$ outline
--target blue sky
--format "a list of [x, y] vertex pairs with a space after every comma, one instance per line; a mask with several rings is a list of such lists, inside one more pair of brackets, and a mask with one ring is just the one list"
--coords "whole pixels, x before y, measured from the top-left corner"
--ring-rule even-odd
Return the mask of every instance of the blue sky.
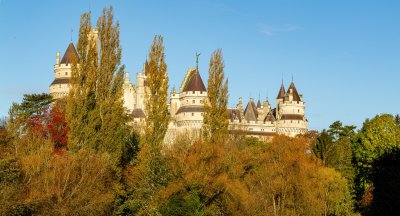
[[400, 84], [400, 1], [339, 0], [335, 1], [220, 1], [216, 0], [144, 1], [96, 1], [92, 0], [80, 1], [40, 1], [0, 0], [0, 116], [6, 116], [12, 102], [20, 102], [24, 93], [49, 92], [49, 85], [53, 79], [53, 67], [57, 51], [64, 52], [71, 38], [71, 28], [73, 42], [77, 41], [80, 15], [90, 9], [94, 23], [105, 6], [113, 5], [115, 17], [120, 23], [121, 44], [123, 49], [123, 63], [132, 77], [141, 69], [154, 36], [159, 33], [164, 36], [170, 86], [179, 86], [188, 67], [195, 66], [195, 52], [201, 52], [199, 69], [206, 84], [209, 59], [212, 52], [218, 48], [222, 48], [226, 66], [225, 73], [229, 80], [230, 106], [235, 106], [240, 96], [247, 102], [250, 97], [265, 99], [267, 96], [273, 105], [282, 79], [287, 88], [293, 76], [298, 91], [303, 94], [310, 128], [320, 130], [329, 126], [333, 121], [340, 120], [346, 124], [361, 126], [365, 119], [381, 113], [400, 114]]

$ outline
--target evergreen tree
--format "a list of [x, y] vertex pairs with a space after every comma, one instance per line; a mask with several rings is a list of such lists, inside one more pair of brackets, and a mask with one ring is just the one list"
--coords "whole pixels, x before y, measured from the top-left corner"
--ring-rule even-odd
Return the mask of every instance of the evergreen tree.
[[121, 66], [121, 50], [119, 38], [119, 24], [113, 22], [113, 11], [111, 6], [109, 9], [104, 9], [102, 15], [98, 20], [96, 32], [91, 25], [90, 13], [82, 14], [80, 27], [78, 44], [77, 46], [79, 58], [78, 60], [73, 61], [72, 72], [71, 89], [69, 95], [67, 107], [67, 119], [71, 130], [69, 135], [70, 145], [71, 149], [89, 148], [101, 151], [106, 151], [112, 153], [116, 163], [122, 157], [123, 145], [126, 140], [127, 136], [126, 124], [127, 120], [122, 99], [122, 89], [124, 69], [124, 65]]
[[224, 63], [222, 55], [221, 49], [217, 49], [212, 55], [210, 61], [209, 67], [208, 90], [207, 94], [208, 100], [205, 104], [204, 122], [203, 131], [204, 136], [212, 143], [222, 142], [227, 139], [228, 133], [228, 123], [229, 123], [227, 118], [228, 114], [227, 108], [228, 98], [228, 81], [224, 75]]

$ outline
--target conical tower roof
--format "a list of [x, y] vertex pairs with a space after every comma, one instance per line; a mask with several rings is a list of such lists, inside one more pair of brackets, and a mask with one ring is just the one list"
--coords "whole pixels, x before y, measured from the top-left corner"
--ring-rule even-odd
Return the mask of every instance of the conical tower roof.
[[259, 99], [257, 103], [257, 108], [261, 108], [261, 103]]
[[68, 47], [65, 52], [63, 57], [60, 63], [63, 64], [68, 64], [72, 63], [73, 59], [79, 60], [78, 54], [72, 42], [73, 41], [71, 41]]
[[278, 95], [276, 99], [284, 99], [285, 95], [285, 91], [283, 83], [282, 83], [280, 87], [280, 89]]
[[301, 101], [301, 99], [294, 84], [294, 82], [291, 82], [290, 86], [287, 92], [287, 93], [291, 92], [289, 91], [292, 90], [293, 97], [293, 101]]
[[256, 121], [258, 116], [257, 109], [255, 104], [253, 100], [251, 100], [247, 105], [244, 112], [244, 118], [248, 121]]
[[196, 70], [191, 77], [187, 83], [184, 89], [183, 90], [184, 92], [189, 91], [201, 91], [205, 92], [206, 90], [206, 88], [198, 71], [199, 70]]

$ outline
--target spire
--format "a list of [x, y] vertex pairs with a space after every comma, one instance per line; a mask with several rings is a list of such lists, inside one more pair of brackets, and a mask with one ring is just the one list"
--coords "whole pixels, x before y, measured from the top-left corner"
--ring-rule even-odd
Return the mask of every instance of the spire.
[[244, 112], [244, 118], [248, 121], [257, 121], [258, 115], [256, 107], [254, 102], [251, 98], [247, 105]]
[[257, 106], [256, 105], [257, 109], [260, 108], [261, 108], [261, 104], [260, 99], [258, 99]]
[[190, 78], [189, 76], [189, 78], [183, 90], [184, 92], [187, 91], [198, 91], [205, 92], [206, 90], [205, 86], [200, 75], [198, 67], [198, 58], [200, 55], [200, 53], [196, 53], [196, 68], [193, 74], [193, 71]]
[[72, 42], [73, 41], [71, 41], [66, 51], [65, 52], [63, 57], [60, 63], [63, 64], [70, 64], [75, 58], [78, 62], [79, 61], [79, 57], [75, 48]]
[[207, 91], [201, 77], [199, 72], [196, 70], [191, 76], [188, 80], [183, 90], [183, 92], [190, 91], [199, 91], [203, 92]]
[[278, 94], [278, 95], [276, 99], [284, 99], [285, 93], [284, 85], [283, 84], [283, 80]]
[[298, 93], [293, 81], [292, 81], [289, 88], [288, 89], [287, 93], [288, 93], [292, 92], [293, 96], [293, 101], [301, 101], [301, 99]]

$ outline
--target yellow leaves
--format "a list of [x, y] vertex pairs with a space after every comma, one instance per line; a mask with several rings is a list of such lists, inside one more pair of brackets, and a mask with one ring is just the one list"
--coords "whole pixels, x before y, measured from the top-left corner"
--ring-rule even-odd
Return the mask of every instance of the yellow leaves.
[[38, 201], [43, 202], [41, 212], [49, 212], [66, 215], [77, 214], [105, 214], [110, 210], [110, 206], [114, 198], [112, 187], [113, 174], [110, 156], [105, 153], [100, 154], [90, 150], [83, 149], [75, 153], [71, 153], [67, 152], [61, 156], [53, 154], [52, 144], [42, 139], [42, 143], [31, 143], [36, 145], [35, 149], [30, 147], [28, 151], [23, 151], [18, 155], [21, 165], [21, 170], [24, 175], [24, 179], [23, 184], [25, 188], [25, 202], [30, 203]]

